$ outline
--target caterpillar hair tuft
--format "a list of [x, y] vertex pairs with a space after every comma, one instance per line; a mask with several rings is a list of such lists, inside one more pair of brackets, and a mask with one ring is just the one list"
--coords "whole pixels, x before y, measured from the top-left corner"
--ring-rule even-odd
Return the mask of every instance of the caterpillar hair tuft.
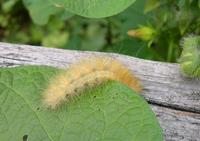
[[45, 106], [52, 108], [54, 108], [61, 104], [65, 101], [69, 101], [71, 99], [75, 96], [80, 94], [80, 92], [89, 87], [94, 87], [106, 81], [110, 80], [114, 80], [119, 81], [127, 85], [137, 92], [141, 92], [141, 87], [140, 82], [132, 73], [128, 68], [119, 61], [113, 58], [105, 56], [91, 56], [71, 65], [67, 69], [60, 73], [56, 75], [48, 85], [44, 92], [43, 103], [44, 101]]

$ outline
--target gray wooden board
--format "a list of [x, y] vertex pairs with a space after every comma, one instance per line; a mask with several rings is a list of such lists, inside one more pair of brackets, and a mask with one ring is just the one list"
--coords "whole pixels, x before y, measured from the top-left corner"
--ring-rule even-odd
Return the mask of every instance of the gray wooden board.
[[149, 103], [151, 104], [152, 108], [156, 114], [164, 131], [165, 136], [165, 140], [170, 141], [200, 141], [200, 80], [187, 78], [181, 75], [178, 64], [174, 64], [145, 60], [123, 55], [116, 54], [112, 53], [108, 53], [88, 52], [67, 50], [47, 48], [35, 46], [24, 45], [20, 45], [4, 43], [0, 43], [0, 67], [12, 67], [22, 65], [44, 65], [62, 68], [66, 67], [70, 64], [82, 57], [93, 55], [108, 55], [113, 57], [121, 61], [130, 68], [133, 72], [142, 82], [143, 86], [143, 90], [142, 94]]

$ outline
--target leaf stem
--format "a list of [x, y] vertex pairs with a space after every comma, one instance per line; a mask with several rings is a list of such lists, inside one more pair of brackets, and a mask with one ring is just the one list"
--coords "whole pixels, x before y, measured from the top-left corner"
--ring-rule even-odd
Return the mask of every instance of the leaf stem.
[[174, 46], [173, 40], [170, 40], [170, 42], [168, 48], [167, 61], [167, 62], [171, 62], [172, 61], [173, 49], [173, 44]]

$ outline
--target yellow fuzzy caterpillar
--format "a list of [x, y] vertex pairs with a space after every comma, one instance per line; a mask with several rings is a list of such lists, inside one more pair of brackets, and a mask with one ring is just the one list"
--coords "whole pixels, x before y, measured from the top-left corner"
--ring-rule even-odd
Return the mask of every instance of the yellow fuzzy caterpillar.
[[55, 77], [50, 83], [44, 92], [44, 100], [43, 98], [44, 103], [47, 107], [54, 108], [56, 107], [65, 101], [67, 101], [72, 97], [79, 94], [80, 92], [89, 87], [93, 87], [103, 82], [110, 80], [114, 80], [119, 81], [126, 84], [133, 89], [138, 92], [140, 92], [141, 88], [139, 80], [133, 75], [129, 69], [120, 62], [110, 57], [100, 56], [94, 56], [83, 59], [76, 63], [71, 65], [68, 69], [57, 75]]

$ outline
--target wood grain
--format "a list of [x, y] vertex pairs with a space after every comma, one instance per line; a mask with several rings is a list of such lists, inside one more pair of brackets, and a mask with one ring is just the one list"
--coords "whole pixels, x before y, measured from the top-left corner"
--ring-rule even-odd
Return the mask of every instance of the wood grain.
[[164, 131], [165, 136], [165, 140], [170, 141], [200, 141], [200, 80], [187, 78], [181, 75], [178, 64], [164, 63], [146, 60], [136, 58], [118, 54], [108, 53], [88, 52], [56, 49], [24, 45], [20, 45], [4, 43], [0, 43], [0, 67], [13, 67], [21, 65], [44, 65], [62, 68], [66, 67], [70, 64], [82, 57], [85, 57], [91, 55], [108, 55], [120, 60], [130, 68], [136, 76], [141, 79], [143, 86], [143, 92], [142, 94], [145, 98], [152, 106], [152, 108], [155, 112], [159, 120]]

